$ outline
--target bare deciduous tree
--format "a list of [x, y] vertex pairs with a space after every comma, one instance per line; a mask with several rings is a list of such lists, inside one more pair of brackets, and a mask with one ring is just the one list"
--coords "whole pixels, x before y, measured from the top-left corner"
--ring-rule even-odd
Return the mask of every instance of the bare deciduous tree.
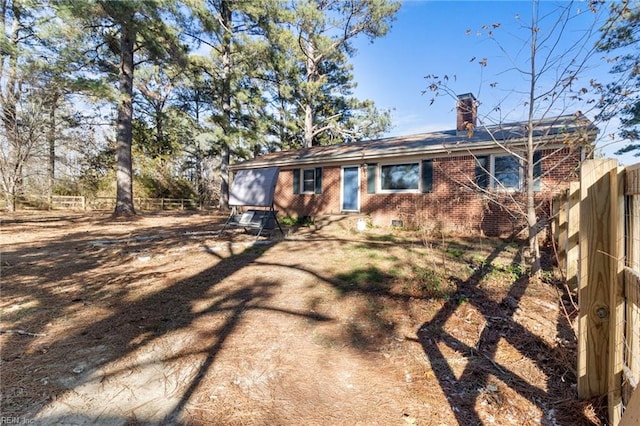
[[[598, 103], [598, 83], [587, 75], [597, 60], [596, 43], [603, 13], [598, 2], [591, 2], [586, 9], [581, 9], [585, 3], [569, 2], [554, 6], [535, 0], [531, 2], [530, 22], [520, 24], [527, 36], [522, 49], [509, 49], [498, 39], [499, 23], [485, 26], [482, 31], [497, 47], [510, 63], [510, 68], [499, 74], [516, 73], [522, 83], [522, 87], [513, 87], [485, 114], [478, 116], [478, 127], [490, 134], [497, 150], [501, 153], [499, 165], [486, 163], [484, 158], [476, 158], [477, 168], [488, 176], [487, 181], [468, 180], [464, 185], [481, 194], [491, 203], [505, 209], [525, 224], [528, 236], [531, 273], [536, 274], [540, 269], [541, 259], [539, 241], [540, 232], [545, 229], [547, 218], [542, 213], [550, 202], [536, 195], [539, 186], [554, 168], [553, 160], [563, 155], [576, 155], [576, 148], [586, 148], [582, 153], [583, 158], [592, 154], [593, 146], [585, 145], [596, 137], [595, 121], [587, 118], [595, 109]], [[453, 78], [427, 75], [428, 84], [425, 92], [432, 92], [435, 97], [443, 95], [454, 96]], [[566, 180], [553, 183], [559, 188], [576, 177], [577, 170], [566, 170]], [[509, 182], [501, 172], [510, 169], [521, 177], [517, 183]], [[509, 121], [525, 124], [518, 129], [518, 143], [514, 144], [514, 134]], [[476, 61], [483, 73], [491, 62], [486, 57]], [[572, 45], [568, 46], [562, 41], [571, 32]], [[498, 91], [499, 82], [483, 83]], [[470, 125], [467, 129], [470, 134], [479, 130]], [[563, 127], [577, 129], [571, 133], [564, 132]]]

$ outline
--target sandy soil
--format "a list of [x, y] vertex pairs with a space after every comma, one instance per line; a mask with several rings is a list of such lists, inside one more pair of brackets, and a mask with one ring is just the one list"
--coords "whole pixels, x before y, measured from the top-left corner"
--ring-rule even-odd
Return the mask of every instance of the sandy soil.
[[2, 287], [0, 328], [2, 416], [30, 424], [297, 425], [563, 425], [598, 424], [598, 402], [575, 400], [575, 337], [569, 324], [572, 313], [568, 296], [549, 271], [545, 280], [531, 280], [520, 274], [517, 246], [497, 240], [443, 236], [375, 229], [357, 233], [349, 219], [310, 228], [285, 228], [286, 234], [258, 241], [240, 229], [220, 234], [224, 216], [214, 213], [177, 213], [143, 214], [128, 220], [115, 220], [105, 213], [4, 213], [0, 235]]

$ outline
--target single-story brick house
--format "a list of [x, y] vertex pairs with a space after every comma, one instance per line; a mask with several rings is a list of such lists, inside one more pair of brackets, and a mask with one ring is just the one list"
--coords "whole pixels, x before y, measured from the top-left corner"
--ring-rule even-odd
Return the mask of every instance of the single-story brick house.
[[[270, 167], [280, 167], [273, 205], [281, 216], [298, 217], [343, 214], [367, 215], [375, 226], [390, 226], [400, 220], [406, 226], [431, 226], [450, 231], [483, 232], [488, 235], [510, 234], [522, 226], [522, 218], [510, 213], [504, 206], [510, 203], [510, 197], [523, 198], [523, 168], [518, 157], [512, 154], [523, 150], [526, 142], [525, 122], [518, 122], [477, 129], [477, 102], [471, 93], [458, 96], [456, 129], [406, 136], [300, 149], [271, 153], [232, 165], [232, 171]], [[591, 154], [598, 129], [585, 117], [578, 113], [539, 120], [535, 125], [535, 155], [536, 199], [541, 202], [541, 213], [546, 212], [544, 200], [550, 200], [552, 195], [566, 188], [570, 180], [578, 180], [580, 163]], [[505, 198], [503, 204], [492, 201], [496, 196]]]

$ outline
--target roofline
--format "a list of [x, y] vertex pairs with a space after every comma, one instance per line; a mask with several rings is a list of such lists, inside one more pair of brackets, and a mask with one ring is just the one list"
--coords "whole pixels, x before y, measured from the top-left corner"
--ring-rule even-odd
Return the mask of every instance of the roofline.
[[[465, 153], [504, 150], [493, 140], [483, 142], [455, 143], [441, 144], [409, 149], [403, 148], [389, 150], [382, 155], [378, 152], [366, 153], [365, 147], [357, 154], [352, 154], [336, 156], [305, 158], [301, 159], [295, 158], [294, 154], [301, 149], [290, 150], [291, 156], [285, 159], [267, 160], [259, 160], [259, 156], [248, 163], [238, 163], [228, 166], [231, 171], [269, 167], [282, 167], [302, 165], [314, 165], [357, 162], [365, 162], [372, 159], [390, 159], [420, 156], [435, 157], [441, 154]], [[514, 148], [526, 146], [527, 138], [518, 138], [505, 141], [509, 146]], [[598, 133], [598, 129], [589, 129], [587, 134], [593, 142]], [[557, 149], [565, 145], [561, 142], [547, 144], [545, 148]], [[559, 135], [548, 135], [541, 138], [553, 142]], [[590, 143], [583, 143], [584, 147]]]

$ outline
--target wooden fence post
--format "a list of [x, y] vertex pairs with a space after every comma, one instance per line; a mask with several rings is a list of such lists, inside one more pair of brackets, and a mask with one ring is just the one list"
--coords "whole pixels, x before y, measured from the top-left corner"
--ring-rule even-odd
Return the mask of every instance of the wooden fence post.
[[625, 380], [622, 391], [623, 402], [627, 404], [621, 420], [620, 426], [634, 426], [640, 424], [640, 370], [640, 163], [625, 168], [625, 193], [628, 204], [626, 213], [627, 217], [626, 260], [627, 267], [624, 272], [626, 309], [625, 316], [626, 325], [625, 330]]
[[[609, 324], [611, 315], [610, 292], [610, 281], [617, 263], [617, 219], [612, 216], [612, 204], [616, 204], [612, 198], [613, 194], [617, 194], [617, 160], [586, 160], [581, 167], [580, 214], [580, 224], [579, 239], [580, 255], [579, 300], [580, 308], [578, 326], [578, 357], [577, 361], [578, 383], [578, 396], [583, 399], [587, 399], [607, 394], [609, 377]], [[612, 186], [616, 187], [612, 194]]]
[[610, 237], [612, 248], [610, 260], [611, 262], [609, 294], [610, 301], [609, 338], [608, 394], [608, 403], [609, 425], [617, 426], [620, 421], [623, 411], [622, 390], [624, 359], [625, 325], [625, 306], [624, 293], [625, 227], [624, 194], [624, 168], [619, 168], [612, 171], [610, 184], [611, 192], [611, 205], [612, 233]]
[[566, 262], [566, 279], [570, 290], [575, 290], [578, 288], [579, 266], [579, 238], [580, 216], [580, 182], [571, 182], [569, 190], [568, 203], [567, 249]]
[[564, 193], [561, 197], [557, 198], [558, 205], [553, 207], [557, 209], [557, 220], [557, 237], [558, 267], [566, 271], [567, 251], [567, 242], [568, 230], [567, 217], [568, 193]]
[[629, 229], [628, 231], [630, 236], [627, 242], [627, 266], [637, 271], [640, 271], [640, 163], [626, 168], [625, 179], [625, 191], [629, 198], [629, 213], [628, 223]]

